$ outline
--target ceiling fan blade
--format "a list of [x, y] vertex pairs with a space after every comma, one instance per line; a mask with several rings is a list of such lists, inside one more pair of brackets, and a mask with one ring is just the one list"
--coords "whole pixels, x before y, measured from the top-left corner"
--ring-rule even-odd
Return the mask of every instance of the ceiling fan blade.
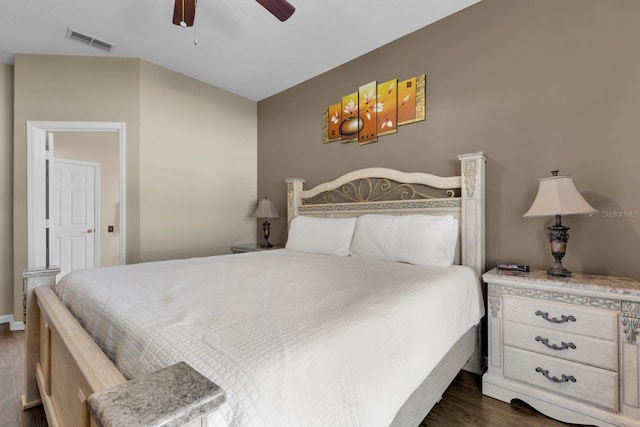
[[174, 25], [192, 27], [195, 19], [196, 5], [197, 0], [175, 0], [173, 17], [172, 21]]
[[259, 3], [277, 18], [281, 21], [285, 21], [295, 12], [295, 7], [285, 0], [255, 0]]

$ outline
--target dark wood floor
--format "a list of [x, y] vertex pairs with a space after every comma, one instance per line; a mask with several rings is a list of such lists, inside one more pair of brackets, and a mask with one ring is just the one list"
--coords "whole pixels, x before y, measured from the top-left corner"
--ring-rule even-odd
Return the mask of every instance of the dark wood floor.
[[431, 411], [422, 423], [420, 427], [443, 427], [466, 426], [501, 427], [560, 427], [573, 426], [546, 417], [522, 402], [516, 400], [510, 404], [482, 395], [481, 390], [481, 376], [462, 370], [444, 394], [442, 399]]
[[28, 427], [47, 426], [44, 411], [41, 406], [25, 411], [21, 409], [20, 397], [23, 392], [24, 331], [18, 331], [10, 332], [8, 324], [1, 324], [0, 329], [0, 427], [30, 426]]
[[[485, 396], [481, 395], [481, 377], [462, 371], [445, 393], [443, 400], [436, 405], [421, 425], [421, 427], [447, 427], [470, 426], [493, 427], [559, 427], [567, 425], [543, 416], [524, 404], [516, 402], [507, 404]], [[7, 323], [0, 326], [0, 427], [32, 427], [47, 426], [43, 408], [37, 407], [27, 411], [21, 411], [20, 398], [23, 391], [24, 332], [18, 331], [10, 332]]]

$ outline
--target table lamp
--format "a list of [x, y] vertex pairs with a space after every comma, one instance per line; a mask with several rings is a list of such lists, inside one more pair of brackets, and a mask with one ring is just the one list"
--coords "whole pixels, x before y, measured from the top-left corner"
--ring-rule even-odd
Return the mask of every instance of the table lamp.
[[259, 201], [257, 208], [252, 217], [257, 218], [262, 218], [265, 220], [263, 224], [264, 239], [264, 243], [260, 246], [263, 248], [271, 248], [272, 244], [268, 241], [270, 229], [270, 224], [268, 220], [274, 218], [280, 218], [274, 206], [272, 201], [265, 196], [265, 198]]
[[576, 188], [570, 176], [558, 176], [558, 171], [551, 171], [552, 177], [539, 179], [539, 185], [538, 192], [534, 201], [530, 208], [523, 216], [528, 217], [555, 216], [555, 224], [547, 228], [547, 233], [555, 263], [547, 272], [547, 276], [571, 277], [571, 272], [564, 268], [561, 261], [566, 252], [566, 245], [569, 238], [568, 227], [561, 225], [561, 215], [592, 214], [597, 212], [581, 195]]

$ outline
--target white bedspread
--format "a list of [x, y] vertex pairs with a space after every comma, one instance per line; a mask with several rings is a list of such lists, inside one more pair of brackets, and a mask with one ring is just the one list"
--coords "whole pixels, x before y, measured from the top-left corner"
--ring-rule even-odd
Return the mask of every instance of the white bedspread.
[[450, 348], [470, 327], [478, 323], [484, 312], [477, 276], [467, 267], [421, 267], [397, 263], [367, 261], [360, 258], [326, 256], [277, 250], [273, 251], [180, 260], [80, 271], [67, 275], [54, 290], [127, 378], [136, 377], [183, 360], [223, 388], [228, 400], [210, 419], [217, 426], [388, 426], [399, 408]]

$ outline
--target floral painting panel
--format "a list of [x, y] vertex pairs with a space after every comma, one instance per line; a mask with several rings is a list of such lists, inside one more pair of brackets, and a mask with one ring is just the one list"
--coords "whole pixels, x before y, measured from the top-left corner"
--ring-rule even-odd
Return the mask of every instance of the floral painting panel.
[[373, 142], [377, 141], [377, 115], [381, 108], [381, 104], [378, 103], [377, 98], [377, 83], [375, 81], [359, 87], [359, 117], [362, 121], [362, 125], [359, 131], [358, 141], [360, 145], [364, 145]]
[[329, 139], [329, 109], [328, 107], [323, 110], [323, 143], [327, 144], [325, 143], [331, 142]]
[[393, 79], [386, 82], [379, 84], [377, 89], [378, 95], [378, 101], [381, 106], [378, 115], [378, 135], [380, 136], [398, 132], [397, 131], [397, 93], [398, 79]]
[[352, 142], [358, 140], [358, 133], [362, 126], [364, 124], [359, 116], [358, 99], [358, 92], [357, 92], [344, 96], [341, 103], [342, 113], [339, 129], [342, 143]]
[[425, 120], [425, 90], [426, 76], [422, 75], [402, 81], [398, 83], [398, 125], [402, 125], [418, 121]]
[[400, 125], [410, 123], [415, 119], [416, 93], [416, 77], [401, 81], [398, 83], [398, 124]]
[[340, 130], [339, 130], [341, 121], [342, 113], [341, 115], [342, 107], [342, 103], [337, 103], [330, 106], [326, 109], [326, 113], [324, 117], [325, 133], [324, 142], [326, 143], [336, 141], [341, 139]]

